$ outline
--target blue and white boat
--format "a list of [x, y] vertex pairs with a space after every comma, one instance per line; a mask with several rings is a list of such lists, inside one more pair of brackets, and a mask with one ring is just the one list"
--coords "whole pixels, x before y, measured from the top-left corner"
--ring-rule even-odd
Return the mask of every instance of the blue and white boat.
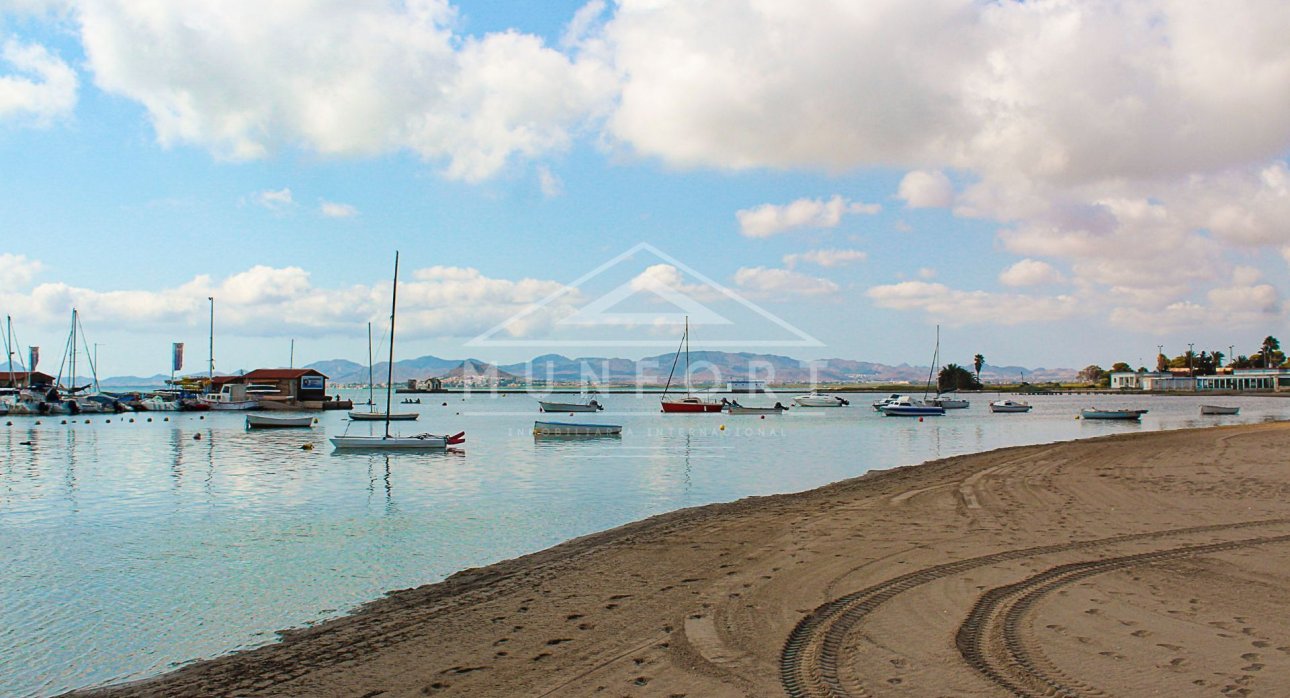
[[945, 414], [945, 408], [918, 400], [915, 400], [908, 396], [902, 396], [896, 400], [883, 405], [879, 409], [886, 416], [940, 416]]

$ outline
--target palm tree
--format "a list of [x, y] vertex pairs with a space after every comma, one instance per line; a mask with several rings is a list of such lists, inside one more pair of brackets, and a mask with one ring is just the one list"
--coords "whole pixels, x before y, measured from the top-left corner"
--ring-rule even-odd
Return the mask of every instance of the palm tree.
[[974, 357], [974, 363], [973, 363], [976, 375], [976, 379], [978, 384], [980, 383], [980, 373], [985, 363], [984, 355], [978, 353]]

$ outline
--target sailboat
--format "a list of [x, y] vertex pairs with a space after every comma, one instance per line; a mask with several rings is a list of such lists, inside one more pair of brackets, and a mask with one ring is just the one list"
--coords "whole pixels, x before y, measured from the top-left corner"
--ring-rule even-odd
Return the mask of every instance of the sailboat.
[[[691, 394], [689, 379], [690, 371], [688, 329], [688, 316], [686, 316], [682, 344], [678, 348], [674, 363], [664, 390], [661, 400], [662, 411], [666, 413], [720, 413], [723, 408], [723, 403], [704, 400]], [[682, 352], [683, 347], [686, 360], [685, 380], [686, 396], [678, 400], [668, 400], [668, 392], [676, 367]]]
[[427, 450], [432, 449], [443, 449], [450, 445], [462, 444], [465, 440], [465, 431], [449, 436], [424, 433], [411, 436], [390, 435], [390, 408], [393, 390], [394, 344], [394, 333], [397, 302], [398, 264], [399, 256], [396, 250], [394, 268], [391, 311], [390, 346], [386, 395], [386, 408], [384, 416], [384, 434], [380, 436], [359, 436], [340, 435], [329, 438], [335, 449]]
[[939, 416], [945, 414], [945, 408], [939, 405], [927, 402], [926, 397], [927, 390], [930, 388], [932, 377], [935, 372], [939, 359], [939, 324], [936, 333], [936, 346], [932, 363], [924, 392], [924, 400], [915, 400], [908, 396], [900, 396], [894, 400], [889, 400], [877, 406], [885, 416]]
[[[369, 408], [368, 412], [356, 411], [349, 411], [348, 415], [351, 420], [358, 421], [381, 421], [385, 420], [398, 421], [411, 421], [419, 418], [419, 412], [390, 412], [387, 404], [387, 411], [383, 413], [376, 411], [373, 397], [374, 385], [372, 372], [373, 368], [371, 326], [369, 322], [368, 327], [369, 371], [369, 398], [368, 402]], [[392, 381], [392, 365], [391, 367], [391, 383]]]

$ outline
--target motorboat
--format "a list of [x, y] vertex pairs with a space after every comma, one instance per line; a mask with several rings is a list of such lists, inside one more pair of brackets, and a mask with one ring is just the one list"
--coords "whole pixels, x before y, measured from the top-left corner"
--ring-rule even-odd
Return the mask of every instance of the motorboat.
[[219, 392], [202, 395], [197, 398], [198, 402], [207, 405], [211, 410], [226, 411], [251, 410], [259, 409], [259, 400], [248, 398], [245, 386], [240, 384], [227, 383], [221, 386]]
[[315, 418], [311, 416], [277, 416], [257, 414], [249, 414], [246, 418], [246, 429], [269, 428], [308, 428], [313, 426]]
[[938, 396], [930, 400], [929, 403], [947, 409], [967, 409], [970, 405], [970, 401], [958, 398]]
[[801, 407], [838, 407], [847, 406], [851, 403], [847, 400], [837, 396], [828, 394], [823, 394], [813, 391], [808, 394], [795, 396], [793, 400], [795, 404]]
[[1140, 420], [1141, 416], [1149, 411], [1145, 409], [1134, 409], [1112, 410], [1093, 408], [1081, 410], [1081, 418], [1087, 420], [1112, 420], [1135, 421]]
[[171, 400], [159, 395], [153, 395], [138, 401], [139, 407], [144, 411], [177, 411], [181, 409], [181, 404], [179, 400]]
[[1240, 407], [1221, 406], [1213, 405], [1200, 405], [1200, 415], [1235, 415], [1239, 414]]
[[554, 402], [539, 400], [540, 411], [545, 412], [591, 413], [603, 410], [603, 406], [594, 398], [587, 402], [570, 403]]
[[915, 400], [908, 396], [901, 396], [900, 398], [882, 407], [880, 411], [886, 416], [940, 416], [945, 414], [945, 408], [918, 400]]
[[893, 403], [899, 399], [902, 396], [898, 394], [892, 394], [887, 397], [882, 398], [871, 403], [874, 410], [879, 412], [883, 406], [889, 404]]
[[536, 421], [533, 430], [534, 436], [604, 436], [621, 434], [623, 426], [618, 425]]
[[989, 408], [992, 413], [1022, 413], [1029, 412], [1033, 406], [1024, 402], [1014, 401], [1010, 399], [1002, 399], [990, 403]]
[[780, 414], [789, 409], [777, 401], [774, 406], [766, 407], [754, 407], [744, 406], [735, 401], [731, 401], [726, 404], [725, 408], [728, 413], [732, 415], [753, 415]]

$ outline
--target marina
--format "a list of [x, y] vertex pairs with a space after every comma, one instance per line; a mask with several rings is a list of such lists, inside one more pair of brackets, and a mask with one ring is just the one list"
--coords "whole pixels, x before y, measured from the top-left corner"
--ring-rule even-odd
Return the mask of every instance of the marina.
[[[718, 415], [659, 415], [656, 396], [603, 395], [605, 419], [623, 427], [615, 442], [532, 438], [533, 408], [484, 394], [413, 406], [432, 430], [459, 424], [473, 435], [468, 445], [421, 453], [333, 451], [326, 444], [349, 423], [343, 411], [319, 411], [315, 428], [246, 431], [243, 413], [223, 412], [147, 414], [97, 416], [61, 423], [62, 418], [5, 417], [0, 435], [0, 528], [9, 544], [0, 553], [0, 582], [7, 591], [0, 606], [0, 626], [9, 629], [0, 652], [0, 695], [45, 696], [80, 687], [156, 674], [181, 663], [271, 642], [278, 629], [304, 626], [342, 614], [390, 590], [438, 581], [457, 571], [547, 548], [556, 543], [668, 511], [749, 496], [798, 491], [881, 469], [1001, 447], [1123, 433], [1208, 426], [1198, 413], [1202, 398], [1133, 396], [1133, 404], [1151, 407], [1139, 422], [1075, 421], [1084, 399], [1075, 395], [1032, 398], [1032, 412], [1023, 421], [972, 408], [929, 422], [884, 419], [870, 410], [791, 410], [772, 420], [734, 421]], [[1243, 409], [1229, 423], [1256, 423], [1290, 416], [1290, 403], [1281, 397], [1230, 398]], [[770, 406], [775, 396], [739, 397], [750, 406]], [[380, 423], [348, 426], [378, 434]], [[793, 453], [793, 468], [783, 467], [785, 453]], [[1129, 407], [1107, 398], [1104, 408]]]

